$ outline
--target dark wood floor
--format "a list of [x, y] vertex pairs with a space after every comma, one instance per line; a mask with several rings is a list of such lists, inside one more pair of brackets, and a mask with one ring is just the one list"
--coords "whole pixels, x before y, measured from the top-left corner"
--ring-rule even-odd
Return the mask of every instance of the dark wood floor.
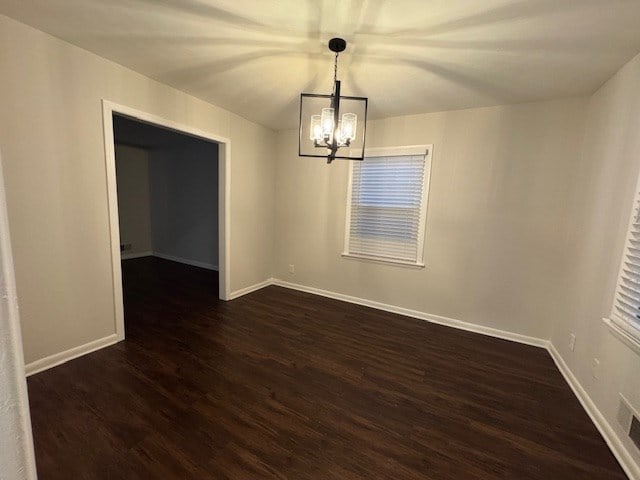
[[217, 301], [216, 273], [152, 258], [125, 261], [124, 276], [127, 341], [29, 378], [29, 391], [40, 480], [115, 479], [284, 479], [293, 480], [418, 479], [601, 480], [626, 478], [605, 444], [545, 351], [273, 286], [227, 303]]

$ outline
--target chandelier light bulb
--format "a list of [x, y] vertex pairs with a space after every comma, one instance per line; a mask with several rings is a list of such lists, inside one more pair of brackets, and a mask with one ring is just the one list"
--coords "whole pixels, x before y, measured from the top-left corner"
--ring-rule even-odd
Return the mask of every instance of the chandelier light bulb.
[[353, 113], [344, 113], [342, 117], [340, 132], [340, 136], [343, 142], [350, 142], [354, 141], [356, 137], [357, 119], [357, 115]]
[[311, 115], [310, 136], [310, 140], [317, 142], [321, 142], [323, 139], [322, 128], [321, 115]]
[[333, 137], [335, 127], [334, 124], [334, 108], [323, 108], [322, 111], [321, 117], [322, 133], [325, 139], [327, 138], [332, 139]]
[[342, 122], [339, 121], [336, 130], [336, 142], [338, 146], [343, 146], [344, 144], [344, 140], [342, 126]]

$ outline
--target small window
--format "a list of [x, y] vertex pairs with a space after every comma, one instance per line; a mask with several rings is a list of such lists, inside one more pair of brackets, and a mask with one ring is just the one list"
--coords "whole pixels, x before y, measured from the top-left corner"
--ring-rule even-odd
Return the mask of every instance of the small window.
[[612, 329], [632, 346], [635, 350], [640, 351], [640, 187], [634, 202], [628, 229], [625, 251], [622, 258], [612, 313], [608, 322]]
[[350, 163], [349, 187], [347, 203], [344, 256], [355, 257], [407, 265], [424, 266], [423, 257], [426, 217], [432, 149], [432, 145], [378, 149], [366, 149], [364, 161], [354, 161]]

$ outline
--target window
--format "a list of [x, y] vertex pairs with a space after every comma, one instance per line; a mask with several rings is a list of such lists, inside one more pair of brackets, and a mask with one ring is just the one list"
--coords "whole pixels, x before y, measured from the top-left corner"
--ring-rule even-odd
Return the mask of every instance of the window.
[[621, 263], [614, 303], [611, 315], [606, 321], [613, 330], [634, 349], [640, 350], [640, 190], [635, 199], [628, 230], [625, 250]]
[[351, 162], [347, 203], [344, 256], [355, 257], [409, 265], [423, 266], [424, 237], [432, 150], [432, 145], [378, 149], [366, 149], [364, 160]]

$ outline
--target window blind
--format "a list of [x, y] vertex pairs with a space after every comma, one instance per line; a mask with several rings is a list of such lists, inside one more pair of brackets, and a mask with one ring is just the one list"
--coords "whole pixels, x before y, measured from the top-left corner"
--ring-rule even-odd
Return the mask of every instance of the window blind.
[[636, 199], [633, 210], [628, 232], [627, 243], [621, 266], [615, 300], [612, 320], [628, 334], [640, 339], [640, 199]]
[[348, 236], [346, 244], [346, 254], [412, 263], [420, 263], [422, 259], [422, 250], [424, 235], [424, 219], [426, 211], [427, 167], [426, 156], [429, 151], [423, 148], [422, 154], [398, 154], [379, 156], [366, 156], [362, 162], [354, 162], [352, 168], [350, 205], [348, 205]]

